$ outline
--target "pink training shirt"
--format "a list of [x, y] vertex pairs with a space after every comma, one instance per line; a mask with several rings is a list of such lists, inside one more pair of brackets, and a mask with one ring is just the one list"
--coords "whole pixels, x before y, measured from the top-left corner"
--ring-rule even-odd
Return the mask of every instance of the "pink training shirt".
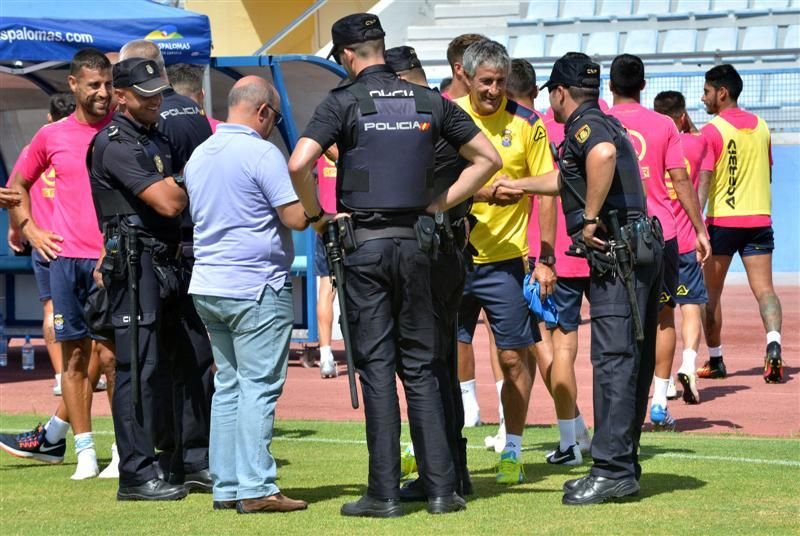
[[[745, 228], [766, 227], [772, 225], [771, 215], [755, 215], [751, 216], [732, 216], [710, 219], [706, 223], [724, 227], [740, 227]], [[755, 129], [758, 124], [758, 116], [737, 107], [721, 111], [719, 115], [734, 127], [738, 129]], [[709, 122], [701, 128], [701, 132], [708, 142], [708, 149], [715, 165], [723, 153], [723, 138], [717, 127]], [[770, 143], [769, 157], [770, 167], [773, 163]]]
[[[696, 194], [698, 188], [700, 171], [713, 171], [715, 162], [712, 154], [708, 149], [708, 145], [704, 136], [699, 133], [680, 133], [686, 166]], [[669, 192], [676, 224], [679, 254], [694, 252], [696, 234], [692, 223], [670, 185]]]
[[684, 156], [678, 131], [672, 119], [647, 108], [638, 103], [625, 103], [613, 106], [608, 113], [618, 119], [626, 129], [638, 156], [641, 175], [647, 192], [647, 206], [649, 214], [658, 218], [663, 228], [665, 241], [677, 237], [676, 223], [665, 178], [667, 170], [685, 167]]
[[[55, 196], [55, 170], [51, 167], [39, 177], [30, 190], [31, 206], [32, 216], [37, 225], [44, 229], [48, 230], [52, 230], [52, 218]], [[11, 172], [7, 185], [8, 187], [12, 180], [20, 171], [27, 156], [29, 146], [25, 146], [21, 152]]]
[[321, 207], [326, 213], [333, 214], [337, 214], [336, 195], [336, 185], [337, 169], [335, 163], [330, 160], [323, 154], [317, 161], [317, 170], [319, 197]]
[[212, 134], [216, 132], [217, 126], [222, 123], [223, 123], [223, 121], [217, 120], [209, 116], [206, 116], [207, 119], [209, 123], [212, 133]]
[[110, 122], [111, 114], [101, 121], [92, 125], [79, 122], [74, 113], [59, 121], [43, 126], [34, 137], [30, 144], [28, 154], [20, 170], [24, 179], [32, 183], [37, 181], [42, 174], [52, 167], [57, 178], [58, 195], [55, 199], [51, 230], [65, 238], [60, 244], [62, 257], [89, 259], [99, 259], [103, 243], [96, 216], [86, 164], [86, 155], [89, 145], [96, 134]]

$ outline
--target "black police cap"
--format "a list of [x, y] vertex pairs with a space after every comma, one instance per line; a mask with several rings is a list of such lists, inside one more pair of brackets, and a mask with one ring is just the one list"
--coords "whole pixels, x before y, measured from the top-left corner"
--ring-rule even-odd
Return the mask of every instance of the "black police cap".
[[555, 62], [549, 79], [540, 89], [550, 88], [561, 85], [567, 87], [590, 88], [600, 88], [600, 65], [594, 62], [586, 55], [574, 53], [568, 53]]
[[407, 71], [415, 68], [419, 68], [422, 66], [420, 61], [418, 58], [414, 48], [407, 46], [401, 46], [392, 48], [385, 51], [385, 63], [396, 72]]
[[338, 52], [339, 48], [345, 45], [354, 44], [379, 39], [385, 37], [385, 33], [382, 27], [379, 19], [376, 15], [367, 13], [358, 13], [349, 15], [340, 19], [333, 24], [332, 29], [332, 38], [333, 46], [326, 58], [329, 58]]
[[121, 61], [113, 66], [113, 85], [117, 88], [132, 88], [137, 94], [147, 97], [153, 96], [160, 93], [169, 87], [167, 83], [162, 79], [159, 70], [158, 65], [155, 61], [142, 58], [131, 58]]

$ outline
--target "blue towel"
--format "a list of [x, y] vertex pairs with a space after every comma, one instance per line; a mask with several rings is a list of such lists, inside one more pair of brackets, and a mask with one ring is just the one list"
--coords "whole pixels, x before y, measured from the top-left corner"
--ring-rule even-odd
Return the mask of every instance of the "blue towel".
[[550, 327], [556, 326], [558, 322], [558, 312], [552, 296], [548, 296], [543, 300], [540, 299], [540, 286], [538, 281], [529, 273], [525, 277], [523, 284], [523, 295], [527, 303], [529, 308], [535, 315], [538, 322], [544, 321]]

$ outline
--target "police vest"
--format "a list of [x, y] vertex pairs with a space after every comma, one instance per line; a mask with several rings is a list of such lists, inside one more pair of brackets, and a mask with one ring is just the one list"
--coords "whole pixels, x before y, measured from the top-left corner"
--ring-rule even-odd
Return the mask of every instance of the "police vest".
[[[646, 214], [646, 197], [642, 184], [637, 155], [627, 136], [626, 130], [617, 119], [606, 115], [599, 108], [589, 108], [573, 120], [569, 131], [565, 139], [565, 148], [562, 152], [559, 162], [562, 181], [560, 193], [568, 233], [572, 234], [580, 229], [583, 224], [582, 215], [584, 210], [587, 189], [586, 172], [586, 162], [577, 162], [569, 150], [569, 144], [579, 143], [582, 128], [571, 128], [578, 125], [581, 117], [592, 116], [605, 123], [614, 135], [614, 144], [617, 152], [614, 176], [606, 199], [601, 209], [601, 216], [616, 208], [623, 217]], [[592, 135], [590, 129], [586, 136]]]
[[719, 130], [723, 142], [721, 155], [715, 165], [714, 174], [708, 197], [708, 217], [771, 215], [770, 169], [769, 156], [770, 135], [766, 123], [759, 117], [756, 129], [738, 129], [720, 116], [716, 116], [709, 122]]
[[338, 188], [340, 202], [344, 209], [382, 212], [423, 210], [433, 201], [434, 167], [434, 144], [438, 136], [432, 123], [432, 107], [426, 90], [409, 88], [393, 91], [390, 96], [379, 95], [374, 98], [364, 84], [356, 83], [345, 88], [356, 97], [358, 105], [357, 132], [354, 146], [341, 154], [337, 165], [339, 181]]

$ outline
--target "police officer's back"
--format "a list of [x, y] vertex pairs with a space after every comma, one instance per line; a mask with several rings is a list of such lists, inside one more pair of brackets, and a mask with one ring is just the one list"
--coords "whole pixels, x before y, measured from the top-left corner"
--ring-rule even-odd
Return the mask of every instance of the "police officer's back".
[[[370, 471], [367, 495], [341, 508], [344, 515], [391, 517], [403, 514], [398, 499], [399, 471], [399, 410], [395, 385], [396, 370], [405, 384], [412, 436], [419, 440], [417, 454], [430, 512], [448, 512], [463, 508], [464, 502], [454, 494], [455, 475], [445, 436], [442, 407], [432, 370], [435, 332], [430, 287], [430, 257], [433, 246], [433, 220], [425, 213], [447, 208], [471, 196], [499, 166], [499, 157], [468, 117], [432, 91], [400, 80], [384, 62], [384, 33], [376, 15], [356, 14], [337, 21], [332, 28], [334, 47], [332, 52], [350, 75], [352, 83], [335, 88], [318, 108], [300, 140], [289, 162], [292, 179], [310, 222], [330, 220], [320, 209], [310, 169], [325, 149], [336, 142], [339, 151], [337, 193], [338, 211], [350, 213], [353, 230], [346, 243], [345, 274], [349, 328], [352, 333], [356, 367], [360, 375], [366, 413]], [[441, 197], [433, 198], [434, 146], [440, 135], [462, 151], [474, 164]]]
[[163, 366], [173, 348], [164, 333], [169, 330], [174, 313], [169, 310], [169, 304], [176, 300], [178, 290], [175, 262], [180, 236], [180, 214], [187, 202], [186, 192], [171, 178], [171, 158], [166, 140], [156, 130], [161, 93], [167, 87], [159, 76], [157, 64], [150, 60], [132, 58], [115, 64], [113, 71], [119, 109], [109, 125], [97, 135], [87, 156], [93, 195], [101, 227], [104, 232], [106, 256], [100, 270], [109, 295], [117, 350], [117, 376], [113, 408], [116, 440], [120, 456], [118, 500], [177, 500], [187, 494], [185, 487], [169, 484], [158, 478], [154, 466], [154, 431], [159, 429], [154, 409], [157, 399], [169, 390], [169, 376]]

